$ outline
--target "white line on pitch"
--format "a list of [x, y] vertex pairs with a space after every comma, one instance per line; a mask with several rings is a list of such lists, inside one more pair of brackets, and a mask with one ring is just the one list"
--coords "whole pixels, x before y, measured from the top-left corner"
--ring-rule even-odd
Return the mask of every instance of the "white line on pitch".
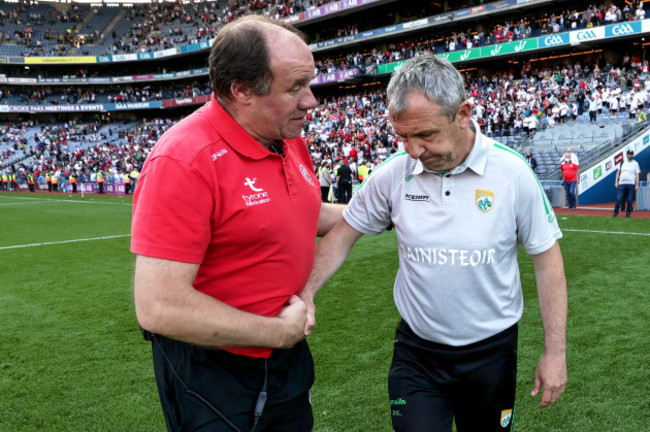
[[[85, 200], [77, 200], [55, 199], [37, 198], [15, 197], [5, 197], [11, 199], [28, 200], [32, 203], [37, 202], [53, 202], [76, 203], [87, 203], [98, 204], [119, 205], [123, 205], [132, 206], [132, 203], [121, 203], [100, 201], [96, 201], [92, 198]], [[6, 205], [17, 204], [15, 203], [5, 203], [0, 204], [1, 205]]]
[[592, 230], [588, 230], [566, 229], [560, 229], [563, 231], [575, 232], [594, 233], [611, 234], [615, 234], [620, 235], [618, 234], [627, 235], [646, 236], [650, 236], [650, 233], [644, 233], [622, 232], [602, 231]]
[[0, 203], [0, 206], [7, 206], [24, 205], [30, 205], [35, 203], [33, 202], [13, 202], [6, 203]]
[[81, 242], [99, 240], [119, 238], [126, 237], [130, 237], [130, 233], [125, 235], [121, 235], [100, 237], [93, 238], [77, 239], [52, 242], [37, 243], [31, 244], [19, 245], [0, 247], [0, 250], [14, 249], [32, 247], [50, 245], [66, 244], [67, 243]]

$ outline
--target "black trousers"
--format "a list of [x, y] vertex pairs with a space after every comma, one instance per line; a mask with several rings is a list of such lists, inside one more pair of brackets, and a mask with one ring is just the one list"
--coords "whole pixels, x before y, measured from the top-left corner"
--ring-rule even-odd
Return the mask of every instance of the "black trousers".
[[338, 185], [338, 195], [339, 193], [338, 199], [339, 203], [347, 204], [350, 200], [352, 197], [352, 184], [348, 182], [340, 182]]
[[[238, 431], [273, 432], [308, 432], [312, 430], [313, 420], [309, 391], [314, 381], [313, 359], [306, 341], [302, 341], [291, 349], [275, 350], [268, 360], [231, 354], [223, 350], [203, 348], [157, 335], [153, 335], [152, 346], [155, 376], [168, 431], [234, 432]], [[256, 417], [256, 409], [262, 401], [260, 394], [265, 391], [266, 399], [261, 414]]]
[[328, 198], [330, 190], [330, 186], [321, 186], [321, 196], [322, 202], [328, 202]]
[[501, 432], [511, 430], [514, 418], [514, 404], [515, 400], [518, 329], [517, 325], [485, 340], [465, 346], [455, 347], [431, 342], [418, 337], [403, 320], [397, 327], [393, 357], [388, 379], [392, 423], [396, 432], [451, 432], [454, 418], [458, 432]]

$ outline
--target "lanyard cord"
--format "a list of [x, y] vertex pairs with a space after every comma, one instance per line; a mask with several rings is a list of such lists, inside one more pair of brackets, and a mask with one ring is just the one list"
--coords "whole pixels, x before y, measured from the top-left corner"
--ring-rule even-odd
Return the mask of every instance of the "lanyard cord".
[[268, 359], [264, 359], [265, 372], [264, 377], [264, 383], [262, 389], [259, 394], [257, 400], [254, 413], [255, 417], [253, 428], [252, 427], [251, 432], [254, 432], [257, 426], [264, 409], [267, 399], [267, 394], [268, 372]]

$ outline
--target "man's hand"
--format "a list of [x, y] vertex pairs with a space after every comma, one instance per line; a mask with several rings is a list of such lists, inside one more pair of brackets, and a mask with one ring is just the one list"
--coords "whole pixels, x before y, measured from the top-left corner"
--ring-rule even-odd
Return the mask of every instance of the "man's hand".
[[280, 334], [279, 348], [290, 348], [305, 337], [305, 330], [307, 318], [307, 308], [305, 302], [299, 297], [294, 295], [289, 298], [287, 303], [277, 316], [282, 322], [282, 327], [284, 331]]
[[310, 335], [316, 323], [315, 318], [315, 312], [314, 295], [312, 291], [305, 288], [299, 295], [301, 299], [302, 299], [306, 306], [306, 320], [304, 330], [304, 335], [305, 337]]
[[542, 389], [543, 391], [541, 400], [538, 406], [542, 408], [549, 406], [558, 400], [560, 396], [564, 393], [567, 380], [566, 360], [564, 355], [550, 355], [544, 354], [540, 360], [536, 370], [534, 384], [533, 388], [531, 392], [531, 396], [537, 396]]

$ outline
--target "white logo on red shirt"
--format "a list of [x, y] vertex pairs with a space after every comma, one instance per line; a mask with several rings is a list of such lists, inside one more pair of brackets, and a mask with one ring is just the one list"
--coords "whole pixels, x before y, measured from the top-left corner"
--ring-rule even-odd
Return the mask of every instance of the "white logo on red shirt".
[[250, 187], [250, 189], [256, 192], [260, 192], [264, 190], [263, 189], [254, 187], [255, 181], [256, 183], [256, 178], [255, 178], [251, 180], [250, 178], [246, 178], [246, 180], [244, 183], [244, 185]]
[[241, 194], [246, 206], [252, 206], [267, 203], [271, 201], [271, 198], [269, 197], [269, 193], [260, 188], [255, 187], [256, 178], [251, 179], [247, 177], [244, 185], [248, 187], [256, 193], [248, 195]]
[[299, 169], [303, 176], [307, 181], [309, 184], [313, 186], [314, 184], [314, 183], [307, 169], [302, 165], [300, 165]]
[[227, 150], [225, 149], [223, 149], [211, 155], [213, 161], [215, 161], [220, 157], [226, 154], [227, 152]]

